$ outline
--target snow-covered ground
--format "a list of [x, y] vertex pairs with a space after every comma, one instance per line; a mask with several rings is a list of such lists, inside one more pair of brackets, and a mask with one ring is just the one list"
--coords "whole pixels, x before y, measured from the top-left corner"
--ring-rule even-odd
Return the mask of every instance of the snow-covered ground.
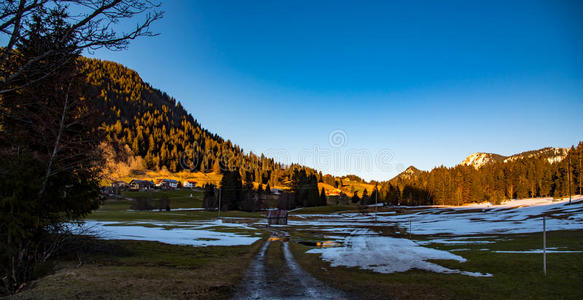
[[447, 251], [424, 247], [409, 239], [381, 236], [369, 230], [361, 229], [354, 232], [344, 240], [344, 244], [342, 247], [330, 248], [320, 248], [308, 250], [307, 253], [320, 253], [322, 259], [331, 263], [331, 266], [359, 267], [381, 273], [387, 273], [402, 272], [414, 269], [443, 273], [456, 273], [470, 276], [483, 277], [488, 277], [493, 275], [446, 268], [435, 263], [429, 262], [426, 260], [454, 260], [460, 262], [467, 261], [463, 257], [453, 254]]
[[[433, 207], [456, 208], [512, 208], [534, 206], [547, 205], [551, 204], [564, 203], [568, 203], [568, 198], [558, 200], [550, 197], [545, 198], [532, 198], [509, 200], [505, 201], [498, 205], [494, 205], [488, 202], [467, 204], [463, 206], [433, 206]], [[583, 200], [583, 196], [577, 195], [572, 197], [572, 201], [578, 201]]]
[[498, 205], [477, 204], [459, 207], [420, 207], [396, 208], [402, 211], [398, 214], [393, 211], [366, 214], [354, 213], [339, 213], [327, 215], [299, 215], [289, 221], [289, 226], [294, 226], [311, 230], [319, 230], [331, 233], [349, 233], [352, 229], [373, 226], [396, 226], [404, 231], [410, 231], [416, 235], [434, 235], [438, 234], [453, 235], [500, 234], [525, 233], [538, 232], [542, 231], [542, 216], [546, 215], [546, 227], [548, 231], [561, 230], [576, 230], [583, 229], [583, 198], [579, 196], [574, 198], [572, 205], [568, 205], [568, 200], [536, 199], [515, 200]]
[[[428, 261], [434, 259], [454, 260], [464, 262], [464, 258], [447, 251], [423, 247], [427, 245], [440, 244], [458, 245], [481, 244], [488, 245], [507, 238], [503, 234], [541, 232], [543, 223], [542, 216], [546, 216], [546, 231], [563, 230], [583, 230], [583, 197], [577, 196], [569, 206], [568, 199], [558, 200], [548, 199], [528, 199], [509, 201], [501, 205], [477, 204], [460, 207], [439, 207], [435, 206], [421, 207], [399, 207], [392, 211], [366, 214], [354, 213], [339, 213], [327, 215], [299, 215], [289, 222], [289, 226], [295, 227], [300, 230], [320, 231], [325, 238], [343, 242], [342, 247], [313, 249], [307, 252], [321, 254], [322, 259], [330, 262], [332, 266], [358, 267], [382, 273], [400, 272], [415, 269], [444, 273], [457, 273], [472, 276], [493, 276], [489, 274], [450, 269]], [[368, 228], [391, 226], [406, 236], [410, 230], [415, 238], [422, 236], [420, 241], [378, 235]], [[497, 253], [543, 253], [540, 249], [519, 251], [497, 251]], [[575, 251], [565, 251], [550, 249], [547, 253], [578, 253]], [[471, 249], [462, 248], [451, 251], [467, 251]], [[485, 251], [489, 249], [479, 249]]]
[[182, 222], [165, 222], [155, 221], [149, 222], [145, 221], [127, 222], [97, 221], [90, 220], [85, 222], [84, 228], [101, 238], [106, 239], [123, 239], [138, 240], [157, 241], [169, 244], [199, 246], [226, 246], [249, 245], [261, 238], [246, 234], [230, 232], [221, 232], [219, 227], [253, 229], [245, 224], [223, 222], [222, 220]]
[[[201, 211], [206, 210], [203, 208], [175, 208], [168, 210], [172, 212], [179, 211]], [[167, 210], [165, 209], [152, 209], [146, 211], [159, 212], [167, 212]], [[128, 208], [127, 212], [135, 212], [139, 210], [129, 209]], [[143, 211], [145, 210], [141, 210], [139, 211]]]
[[[414, 207], [396, 207], [392, 210], [376, 213], [299, 214], [291, 216], [288, 225], [277, 225], [278, 228], [292, 227], [298, 230], [320, 231], [325, 238], [342, 242], [342, 246], [308, 250], [312, 253], [319, 253], [323, 259], [335, 266], [357, 267], [383, 273], [399, 272], [416, 269], [445, 273], [455, 273], [473, 276], [491, 276], [493, 275], [447, 268], [427, 260], [453, 260], [464, 263], [464, 258], [451, 252], [429, 248], [428, 245], [441, 244], [459, 245], [482, 244], [487, 245], [505, 238], [503, 234], [541, 232], [542, 228], [542, 215], [546, 216], [546, 227], [548, 231], [561, 230], [583, 230], [583, 196], [574, 197], [573, 205], [568, 205], [568, 200], [538, 199], [528, 199], [509, 201], [501, 205], [475, 204], [460, 207], [442, 206]], [[156, 241], [172, 244], [200, 246], [220, 246], [249, 245], [258, 240], [259, 231], [254, 235], [249, 233], [254, 227], [246, 223], [237, 223], [236, 217], [224, 220], [170, 221], [87, 221], [85, 226], [104, 239], [127, 239]], [[406, 236], [410, 231], [415, 239], [421, 236], [421, 241], [379, 235], [370, 228], [389, 227]], [[539, 249], [525, 250], [512, 253], [538, 253]], [[254, 226], [265, 226], [265, 219], [255, 221]], [[560, 250], [551, 249], [548, 253], [568, 253]], [[451, 251], [466, 251], [469, 249], [460, 247]]]
[[[541, 254], [545, 252], [543, 249], [529, 249], [531, 250], [515, 251], [516, 250], [510, 251], [503, 251], [499, 250], [493, 252], [497, 253], [501, 253], [520, 254]], [[552, 250], [547, 249], [545, 253], [583, 253], [583, 251], [562, 250]]]

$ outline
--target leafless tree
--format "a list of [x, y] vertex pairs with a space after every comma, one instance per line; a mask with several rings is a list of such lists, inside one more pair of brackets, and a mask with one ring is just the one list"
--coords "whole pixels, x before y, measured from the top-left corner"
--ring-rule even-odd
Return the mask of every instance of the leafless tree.
[[[15, 293], [31, 278], [34, 265], [49, 258], [60, 246], [62, 222], [81, 217], [97, 207], [99, 174], [98, 168], [104, 160], [98, 145], [102, 142], [99, 126], [103, 119], [98, 106], [100, 92], [87, 85], [83, 62], [79, 57], [83, 52], [104, 48], [115, 50], [124, 49], [130, 41], [138, 37], [155, 35], [149, 30], [151, 23], [162, 17], [158, 4], [145, 0], [5, 0], [0, 3], [0, 41], [7, 41], [0, 49], [0, 241], [0, 292]], [[117, 30], [123, 20], [129, 21], [138, 16], [144, 17], [131, 31], [123, 33]]]
[[[150, 29], [151, 24], [162, 17], [163, 13], [158, 10], [160, 4], [147, 0], [4, 0], [0, 5], [0, 40], [4, 41], [4, 45], [0, 46], [0, 94], [25, 87], [44, 79], [52, 73], [57, 71], [68, 62], [65, 57], [61, 60], [53, 60], [53, 64], [39, 70], [37, 63], [50, 57], [58, 57], [62, 51], [81, 53], [86, 50], [91, 51], [102, 48], [113, 50], [125, 49], [130, 41], [142, 36], [151, 36], [155, 35]], [[58, 35], [60, 42], [67, 43], [66, 49], [53, 48], [28, 58], [23, 62], [11, 63], [11, 59], [18, 54], [18, 46], [29, 37], [36, 18], [50, 14], [56, 11], [63, 11], [66, 30]], [[139, 17], [143, 18], [133, 28], [126, 32], [119, 31], [123, 21], [130, 21]], [[28, 74], [27, 78], [23, 78], [24, 74]], [[35, 71], [31, 77], [31, 70]]]

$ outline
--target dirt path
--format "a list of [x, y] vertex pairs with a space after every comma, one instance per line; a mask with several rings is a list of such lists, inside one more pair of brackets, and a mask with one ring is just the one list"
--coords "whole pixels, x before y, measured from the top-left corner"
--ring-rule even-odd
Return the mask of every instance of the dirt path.
[[301, 268], [294, 258], [288, 247], [288, 242], [274, 242], [282, 245], [273, 244], [271, 251], [282, 251], [283, 258], [281, 267], [274, 267], [267, 263], [267, 252], [271, 242], [267, 241], [262, 247], [247, 272], [242, 285], [239, 289], [234, 299], [346, 299], [345, 293], [329, 287], [309, 274]]
[[239, 294], [234, 299], [263, 299], [270, 298], [269, 286], [267, 279], [265, 266], [266, 252], [271, 242], [268, 239], [264, 244], [250, 266], [244, 279], [244, 286], [239, 290]]

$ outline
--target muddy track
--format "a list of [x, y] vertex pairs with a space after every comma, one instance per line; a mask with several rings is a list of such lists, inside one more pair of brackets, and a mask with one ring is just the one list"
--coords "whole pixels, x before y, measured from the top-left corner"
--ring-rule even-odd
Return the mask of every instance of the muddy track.
[[242, 284], [238, 289], [234, 299], [347, 299], [346, 295], [342, 292], [327, 286], [302, 269], [293, 257], [287, 242], [283, 242], [282, 247], [277, 247], [275, 251], [283, 251], [284, 266], [275, 270], [270, 268], [266, 263], [267, 251], [271, 242], [267, 240], [248, 269]]

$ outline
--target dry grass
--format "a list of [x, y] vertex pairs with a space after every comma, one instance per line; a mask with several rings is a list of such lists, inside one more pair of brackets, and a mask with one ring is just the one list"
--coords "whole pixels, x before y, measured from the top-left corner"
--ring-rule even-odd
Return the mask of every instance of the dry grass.
[[341, 188], [336, 188], [333, 186], [326, 183], [321, 183], [323, 182], [318, 183], [318, 189], [320, 192], [323, 187], [325, 190], [327, 195], [329, 195], [341, 191], [349, 197], [353, 197], [354, 193], [353, 191], [357, 191], [359, 196], [362, 196], [365, 189], [367, 190], [369, 197], [373, 191], [375, 186], [371, 184], [344, 180], [343, 182], [344, 186]]
[[[495, 250], [524, 250], [540, 248], [541, 242], [541, 233], [532, 234], [502, 235], [504, 239], [488, 245], [488, 251], [479, 250], [485, 245], [477, 244], [463, 245], [471, 251], [454, 252], [468, 260], [463, 263], [452, 261], [437, 261], [437, 263], [449, 268], [490, 273], [495, 277], [473, 277], [456, 274], [445, 274], [414, 270], [400, 273], [382, 274], [357, 268], [335, 267], [320, 259], [318, 254], [305, 253], [310, 247], [296, 243], [290, 243], [290, 248], [299, 264], [314, 276], [332, 286], [365, 299], [546, 299], [582, 299], [583, 293], [580, 287], [580, 282], [583, 275], [583, 256], [579, 253], [550, 254], [547, 258], [549, 271], [546, 277], [541, 271], [542, 254], [504, 254], [492, 252]], [[556, 231], [548, 233], [548, 241], [552, 241], [552, 246], [563, 247], [567, 250], [583, 250], [583, 231]], [[458, 245], [433, 245], [432, 247], [450, 251]], [[305, 230], [300, 235], [293, 233], [291, 237], [307, 239], [311, 238]]]
[[261, 240], [250, 246], [224, 247], [198, 247], [168, 245], [156, 242], [130, 241], [98, 241], [115, 246], [110, 249], [119, 253], [87, 253], [81, 254], [83, 265], [77, 268], [78, 261], [63, 259], [57, 261], [57, 271], [53, 274], [40, 279], [32, 283], [22, 292], [12, 297], [16, 299], [80, 299], [126, 298], [153, 299], [167, 298], [174, 299], [225, 299], [232, 296], [248, 265], [264, 240]]

